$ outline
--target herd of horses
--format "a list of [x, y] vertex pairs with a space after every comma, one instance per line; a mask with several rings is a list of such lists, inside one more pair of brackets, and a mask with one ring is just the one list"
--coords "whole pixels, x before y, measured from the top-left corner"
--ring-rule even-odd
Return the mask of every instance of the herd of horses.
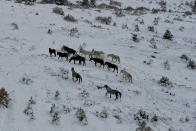
[[[58, 56], [58, 60], [60, 57], [61, 59], [65, 58], [69, 63], [73, 61], [74, 63], [74, 64], [78, 61], [80, 65], [83, 64], [83, 66], [86, 65], [87, 56], [89, 57], [89, 61], [94, 62], [94, 63], [96, 67], [98, 63], [100, 66], [101, 67], [107, 67], [108, 70], [113, 69], [113, 73], [115, 71], [118, 73], [119, 70], [118, 65], [115, 64], [107, 61], [104, 62], [104, 60], [105, 56], [103, 51], [97, 51], [93, 49], [92, 51], [88, 51], [81, 48], [80, 47], [79, 53], [75, 50], [69, 47], [64, 45], [61, 49], [61, 51], [56, 51], [58, 50], [49, 48], [49, 51], [50, 57], [54, 55], [54, 56]], [[117, 99], [120, 97], [121, 100], [121, 92], [117, 90], [115, 90], [111, 88], [107, 85], [102, 86], [104, 87], [97, 86], [98, 89], [103, 88], [104, 88], [107, 90], [106, 95], [106, 97], [108, 93], [109, 94], [111, 99], [111, 95], [115, 95], [116, 99]], [[73, 67], [71, 68], [72, 74], [72, 80], [75, 81], [79, 81], [80, 84], [82, 81], [82, 76], [78, 73], [77, 73]], [[132, 76], [130, 73], [125, 70], [121, 70], [120, 72], [123, 76], [123, 78], [124, 78], [130, 82], [133, 83]], [[116, 55], [112, 54], [108, 54], [107, 57], [107, 58], [111, 58], [112, 62], [116, 62], [120, 63], [120, 57]], [[76, 78], [76, 80], [73, 79]]]

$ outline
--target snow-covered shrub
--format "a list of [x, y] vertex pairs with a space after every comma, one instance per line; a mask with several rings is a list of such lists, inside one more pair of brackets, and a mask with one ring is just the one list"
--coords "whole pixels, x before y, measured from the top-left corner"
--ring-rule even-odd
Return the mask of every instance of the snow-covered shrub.
[[117, 9], [119, 10], [115, 10], [115, 14], [118, 18], [119, 17], [125, 16], [123, 13], [122, 9]]
[[194, 4], [192, 8], [192, 11], [196, 13], [196, 0], [195, 0]]
[[33, 83], [33, 81], [30, 77], [29, 79], [29, 76], [25, 74], [21, 79], [20, 81], [22, 84], [31, 85], [29, 84]]
[[170, 66], [168, 60], [166, 60], [163, 64], [165, 69], [168, 70], [170, 70]]
[[54, 114], [52, 116], [52, 124], [58, 124], [60, 120], [59, 113], [58, 112], [54, 112]]
[[124, 24], [120, 27], [123, 29], [128, 29], [128, 25], [126, 24]]
[[162, 76], [160, 80], [158, 82], [161, 86], [168, 87], [170, 86], [171, 88], [173, 86], [172, 82], [170, 82], [169, 78], [164, 76]]
[[54, 8], [53, 9], [53, 13], [59, 14], [60, 15], [64, 15], [64, 12], [62, 8], [56, 7]]
[[63, 107], [63, 113], [67, 114], [67, 113], [71, 112], [71, 108], [65, 105], [61, 106]]
[[44, 4], [54, 4], [55, 2], [55, 0], [41, 0], [41, 3]]
[[36, 104], [36, 101], [32, 99], [34, 98], [30, 97], [30, 99], [29, 99], [26, 107], [23, 112], [24, 112], [25, 115], [29, 116], [31, 120], [35, 119], [34, 115], [34, 111], [33, 110], [32, 105]]
[[140, 125], [139, 123], [139, 127], [135, 130], [138, 131], [153, 131], [153, 130], [149, 125], [148, 127], [145, 121], [143, 121]]
[[103, 17], [99, 16], [95, 18], [97, 19], [96, 20], [104, 24], [109, 25], [111, 23], [112, 19], [112, 17]]
[[122, 123], [122, 120], [120, 116], [118, 115], [114, 115], [113, 117], [117, 119], [117, 123], [119, 124]]
[[0, 91], [0, 107], [1, 107], [5, 108], [3, 107], [8, 108], [9, 103], [11, 99], [9, 98], [9, 94], [7, 92], [4, 88], [1, 88]]
[[56, 100], [59, 99], [60, 94], [58, 90], [55, 92], [55, 96], [54, 97]]
[[110, 3], [108, 4], [121, 7], [121, 3], [117, 1], [113, 0], [110, 0]]
[[90, 93], [85, 90], [84, 90], [79, 94], [82, 98], [86, 98], [90, 96], [89, 94]]
[[70, 28], [70, 32], [69, 35], [73, 37], [74, 36], [78, 36], [79, 35], [78, 31], [79, 32], [77, 28], [76, 27], [71, 29]]
[[156, 42], [154, 38], [154, 36], [151, 40], [150, 38], [150, 41], [149, 41], [151, 45], [150, 46], [151, 48], [156, 49], [158, 48], [156, 44]]
[[161, 11], [166, 12], [167, 11], [166, 6], [167, 8], [166, 3], [167, 5], [166, 1], [162, 0], [159, 2], [159, 4], [161, 7]]
[[88, 123], [87, 118], [85, 112], [82, 108], [78, 108], [80, 109], [77, 109], [75, 116], [76, 114], [76, 118], [78, 118], [78, 119], [81, 123], [83, 125], [87, 125]]
[[190, 59], [187, 64], [187, 67], [191, 69], [196, 69], [196, 66], [195, 61]]
[[60, 72], [59, 75], [61, 78], [66, 80], [67, 78], [68, 80], [69, 70], [68, 69], [60, 68], [59, 67]]
[[34, 114], [33, 107], [32, 109], [31, 105], [27, 105], [23, 112], [24, 112], [25, 115], [30, 116], [31, 121], [33, 119], [35, 119]]
[[187, 62], [190, 58], [185, 54], [182, 54], [180, 58], [185, 61]]
[[138, 32], [140, 31], [139, 28], [138, 24], [136, 25], [135, 26], [135, 31]]
[[155, 17], [153, 23], [155, 24], [153, 25], [158, 25], [159, 21], [159, 17]]
[[146, 122], [149, 120], [149, 116], [145, 111], [141, 110], [140, 110], [135, 114], [134, 115], [134, 120], [135, 120], [139, 123], [137, 124], [141, 124], [143, 121]]
[[163, 39], [172, 40], [173, 40], [173, 36], [174, 37], [170, 31], [168, 30], [167, 29], [163, 36]]
[[90, 5], [94, 7], [96, 6], [96, 0], [90, 0]]
[[55, 111], [56, 105], [54, 104], [53, 103], [50, 109], [50, 114], [52, 115]]
[[148, 26], [148, 30], [152, 32], [154, 32], [154, 26]]
[[77, 22], [77, 19], [73, 17], [73, 16], [68, 14], [68, 15], [64, 17], [64, 21], [65, 20], [69, 22]]
[[89, 6], [89, 0], [82, 0], [82, 6]]
[[96, 116], [100, 118], [107, 118], [108, 116], [108, 114], [106, 109], [104, 109], [104, 110], [100, 112], [96, 111]]
[[156, 114], [151, 118], [151, 122], [157, 122], [158, 120], [158, 116]]
[[12, 24], [11, 22], [11, 26], [13, 27], [13, 30], [18, 30], [19, 28], [17, 24], [13, 22]]
[[52, 30], [50, 29], [49, 28], [47, 33], [49, 34], [52, 34]]
[[137, 36], [137, 34], [133, 34], [132, 39], [134, 42], [139, 42], [139, 40]]

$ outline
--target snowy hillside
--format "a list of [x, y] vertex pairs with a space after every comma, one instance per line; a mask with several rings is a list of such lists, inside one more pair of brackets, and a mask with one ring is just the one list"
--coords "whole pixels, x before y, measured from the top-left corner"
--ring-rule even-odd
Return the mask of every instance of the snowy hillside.
[[[194, 61], [196, 61], [196, 16], [189, 5], [195, 3], [190, 0], [166, 0], [166, 11], [161, 11], [157, 13], [152, 13], [151, 9], [163, 9], [160, 3], [161, 0], [120, 0], [121, 6], [114, 6], [120, 9], [118, 10], [98, 7], [86, 8], [70, 6], [63, 6], [52, 4], [42, 4], [37, 2], [33, 5], [26, 5], [23, 3], [17, 3], [13, 1], [0, 0], [0, 89], [3, 88], [8, 92], [11, 100], [7, 109], [0, 106], [0, 131], [106, 131], [134, 131], [137, 129], [142, 128], [141, 121], [145, 121], [146, 125], [142, 127], [147, 130], [162, 131], [196, 131], [196, 69], [187, 68], [188, 60], [187, 62], [180, 57], [184, 54]], [[107, 54], [114, 54], [120, 57], [120, 63], [114, 62], [119, 68], [119, 73], [97, 66], [86, 57], [86, 66], [76, 64], [54, 56], [50, 57], [48, 48], [52, 48], [60, 51], [63, 44], [78, 51], [80, 46], [89, 51], [93, 49], [105, 52], [105, 57], [104, 61], [111, 61], [111, 59], [107, 58]], [[105, 97], [106, 89], [98, 89], [97, 86], [103, 86], [107, 84], [113, 89], [116, 89], [122, 93], [122, 99], [115, 100], [115, 95]], [[72, 81], [72, 75], [71, 70], [72, 66], [82, 76], [83, 80], [81, 84]], [[80, 108], [84, 110], [87, 118], [87, 124], [82, 124], [76, 116], [76, 112]], [[120, 73], [122, 69], [127, 70], [133, 77], [133, 83], [127, 82]], [[162, 39], [166, 30], [170, 30], [174, 37], [173, 40]], [[102, 23], [95, 18], [100, 17], [111, 17], [111, 23], [107, 24]], [[168, 77], [170, 82], [165, 87], [159, 83], [162, 76]], [[60, 15], [53, 12], [54, 7], [62, 8], [65, 15]], [[76, 22], [70, 22], [63, 19], [69, 14], [76, 18]], [[62, 70], [69, 70], [68, 79], [61, 78]], [[25, 110], [28, 106], [28, 102], [31, 97], [35, 101], [30, 104], [29, 112], [25, 114]], [[97, 0], [97, 5], [104, 3], [108, 5], [111, 4], [109, 0]], [[54, 112], [58, 113], [59, 121], [52, 122]], [[136, 117], [137, 112], [142, 110], [145, 115]], [[146, 10], [137, 10], [137, 7], [145, 7]], [[154, 31], [149, 31], [149, 26], [154, 26]], [[131, 6], [134, 10], [122, 10]], [[55, 97], [56, 91], [60, 93], [57, 99]], [[76, 0], [70, 1], [75, 4], [79, 3]], [[55, 108], [51, 111], [52, 104], [55, 104]], [[132, 37], [137, 34], [134, 42]], [[50, 28], [51, 33], [47, 33]]]

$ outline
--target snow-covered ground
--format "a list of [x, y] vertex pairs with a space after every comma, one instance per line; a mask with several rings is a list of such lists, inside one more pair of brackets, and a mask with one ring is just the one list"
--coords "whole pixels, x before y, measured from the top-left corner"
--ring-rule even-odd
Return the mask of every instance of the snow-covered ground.
[[[140, 16], [128, 14], [122, 17], [116, 17], [112, 10], [82, 9], [76, 8], [70, 9], [66, 6], [58, 6], [64, 10], [65, 15], [72, 14], [79, 22], [73, 23], [65, 21], [62, 16], [51, 12], [56, 5], [48, 4], [40, 4], [36, 3], [33, 7], [11, 1], [0, 0], [0, 88], [5, 88], [12, 99], [8, 109], [0, 108], [0, 131], [62, 131], [66, 130], [71, 131], [133, 131], [139, 126], [133, 115], [141, 109], [147, 112], [151, 118], [155, 113], [158, 117], [158, 122], [147, 121], [147, 125], [151, 127], [154, 131], [165, 131], [170, 129], [172, 131], [196, 131], [196, 70], [188, 69], [186, 63], [180, 59], [181, 54], [185, 54], [196, 61], [196, 15], [186, 16], [182, 12], [191, 10], [191, 8], [185, 5], [181, 8], [177, 7], [186, 0], [167, 0], [167, 7], [180, 12], [176, 13], [161, 12], [157, 14], [148, 13]], [[80, 65], [67, 62], [56, 57], [49, 57], [48, 48], [53, 48], [60, 50], [63, 44], [78, 50], [81, 44], [87, 50], [100, 50], [104, 51], [106, 55], [112, 53], [120, 56], [121, 60], [120, 64], [116, 63], [120, 69], [125, 69], [133, 75], [133, 84], [125, 81], [120, 73], [109, 71], [105, 68], [95, 67], [94, 63], [87, 61], [85, 66]], [[150, 0], [121, 0], [123, 7], [131, 6], [135, 8], [137, 7], [144, 6], [150, 9], [155, 8], [160, 8], [156, 1], [150, 2]], [[98, 90], [96, 86], [108, 84], [111, 88], [119, 90], [122, 94], [122, 100], [111, 99], [105, 96], [106, 90], [102, 89]], [[71, 112], [59, 111], [60, 120], [57, 125], [51, 123], [52, 118], [49, 112], [52, 104], [56, 104], [57, 110], [62, 110], [63, 105], [70, 108]], [[37, 103], [32, 106], [34, 113], [35, 120], [30, 120], [28, 116], [23, 112], [31, 96]], [[88, 125], [84, 126], [81, 125], [75, 115], [76, 110], [81, 107], [86, 112]], [[83, 76], [83, 82], [80, 84], [73, 82], [71, 78], [71, 66]], [[112, 23], [109, 25], [104, 25], [94, 19], [98, 16], [112, 16]], [[167, 76], [173, 84], [173, 87], [163, 87], [158, 84], [159, 79], [163, 76]], [[69, 69], [69, 79], [66, 80], [53, 74], [60, 74], [60, 68]], [[163, 34], [168, 28], [174, 36], [174, 40], [170, 41], [162, 39]], [[148, 26], [153, 26], [153, 22], [156, 17], [160, 18], [158, 25], [155, 25], [155, 32], [148, 31]], [[107, 109], [108, 118], [98, 118], [95, 114]], [[157, 47], [157, 49], [150, 48], [150, 41], [154, 36]], [[136, 42], [132, 41], [132, 33], [138, 34], [140, 41]], [[77, 28], [79, 32], [73, 36], [70, 36], [70, 29]], [[166, 70], [162, 64], [168, 59], [170, 70]], [[23, 77], [28, 77], [30, 80], [29, 84], [21, 83]], [[60, 93], [60, 98], [57, 100], [53, 98], [57, 89]], [[133, 31], [138, 23], [140, 32]], [[18, 24], [18, 29], [14, 31], [13, 23]], [[135, 19], [144, 20], [144, 24], [141, 24]], [[129, 29], [121, 29], [126, 23]], [[86, 92], [90, 95], [82, 96], [81, 92]], [[144, 61], [149, 61], [152, 60], [150, 65], [145, 64]], [[92, 25], [101, 26], [102, 28], [98, 28], [92, 27]], [[48, 34], [48, 29], [52, 30], [53, 34]], [[115, 119], [115, 115], [119, 116], [120, 120]], [[89, 25], [86, 20], [93, 22]], [[100, 3], [106, 2], [103, 0], [97, 2]], [[112, 26], [115, 21], [117, 26]], [[178, 29], [183, 26], [183, 30]]]

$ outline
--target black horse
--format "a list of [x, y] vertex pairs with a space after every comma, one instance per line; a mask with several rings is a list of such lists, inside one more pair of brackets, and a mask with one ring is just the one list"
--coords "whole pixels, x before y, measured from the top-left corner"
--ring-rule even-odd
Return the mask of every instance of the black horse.
[[72, 54], [74, 55], [77, 54], [76, 50], [73, 49], [66, 46], [64, 46], [63, 45], [62, 50], [67, 52], [69, 55]]
[[58, 57], [59, 55], [58, 60], [61, 56], [62, 59], [63, 57], [66, 58], [67, 61], [68, 59], [68, 53], [57, 52]]
[[105, 62], [105, 66], [106, 64], [108, 69], [113, 68], [114, 69], [113, 72], [116, 70], [118, 74], [118, 66], [109, 62]]
[[103, 64], [103, 69], [104, 67], [104, 61], [102, 59], [96, 58], [90, 58], [89, 62], [90, 61], [94, 61], [95, 63], [95, 67], [97, 63], [100, 63], [100, 68]]
[[56, 57], [56, 50], [54, 49], [49, 48], [49, 53], [51, 57], [52, 55], [53, 53]]
[[79, 63], [80, 65], [82, 61], [84, 66], [86, 64], [85, 60], [86, 62], [85, 57], [83, 57], [79, 55], [74, 55], [76, 56], [72, 56], [69, 60], [70, 63], [73, 59], [74, 61], [74, 65], [75, 63], [75, 61], [79, 61]]
[[120, 91], [112, 89], [107, 85], [104, 85], [104, 86], [106, 89], [107, 90], [106, 95], [107, 97], [107, 94], [110, 94], [110, 99], [111, 97], [111, 95], [114, 94], [117, 100], [119, 95], [120, 98], [120, 100], [122, 95]]

